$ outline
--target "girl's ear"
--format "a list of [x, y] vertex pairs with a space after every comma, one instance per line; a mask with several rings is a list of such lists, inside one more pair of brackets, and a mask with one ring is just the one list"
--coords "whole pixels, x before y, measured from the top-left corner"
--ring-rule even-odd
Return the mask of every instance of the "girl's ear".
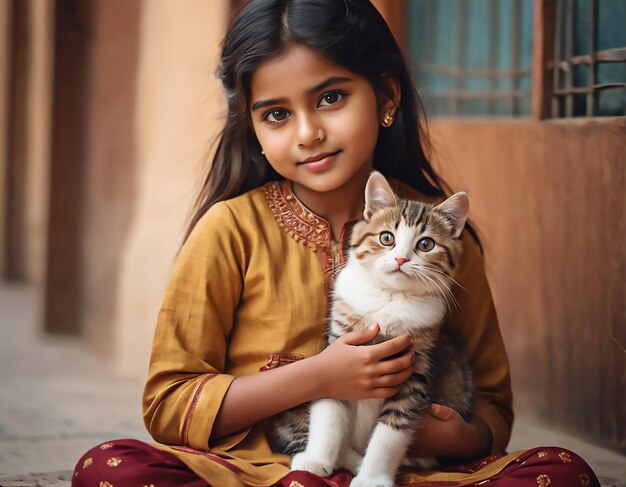
[[392, 118], [395, 117], [396, 112], [400, 104], [401, 94], [400, 83], [395, 77], [389, 76], [383, 76], [381, 80], [381, 90], [379, 94], [380, 100], [380, 112], [379, 116], [380, 120], [384, 120], [384, 118], [390, 114]]

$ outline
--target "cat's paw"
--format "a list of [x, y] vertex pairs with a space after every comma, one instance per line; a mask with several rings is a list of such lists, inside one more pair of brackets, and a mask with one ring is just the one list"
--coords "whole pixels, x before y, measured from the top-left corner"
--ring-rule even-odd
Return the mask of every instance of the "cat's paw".
[[291, 466], [292, 471], [300, 470], [303, 471], [307, 471], [322, 477], [328, 477], [333, 471], [333, 466], [323, 461], [306, 454], [306, 452], [302, 452], [293, 456]]
[[358, 475], [363, 459], [362, 455], [352, 448], [349, 448], [343, 452], [343, 456], [339, 466], [345, 468], [351, 472], [354, 476]]
[[365, 478], [360, 475], [355, 476], [350, 483], [350, 487], [394, 487], [394, 479], [390, 477], [383, 475], [378, 476], [371, 478]]

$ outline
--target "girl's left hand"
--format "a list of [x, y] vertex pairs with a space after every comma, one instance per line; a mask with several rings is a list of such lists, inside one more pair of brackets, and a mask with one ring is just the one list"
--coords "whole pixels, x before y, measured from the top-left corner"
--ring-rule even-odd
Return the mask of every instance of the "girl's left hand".
[[474, 417], [471, 423], [466, 422], [460, 414], [453, 409], [439, 404], [432, 404], [423, 419], [422, 424], [415, 437], [411, 450], [412, 455], [423, 457], [445, 457], [463, 459], [471, 459], [478, 458], [487, 454], [491, 446], [491, 433], [487, 425], [478, 418]]

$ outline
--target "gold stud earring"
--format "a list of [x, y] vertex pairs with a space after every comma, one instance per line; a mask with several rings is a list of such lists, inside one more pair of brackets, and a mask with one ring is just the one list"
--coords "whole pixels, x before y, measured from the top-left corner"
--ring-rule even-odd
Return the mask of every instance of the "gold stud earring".
[[382, 119], [381, 125], [386, 128], [390, 127], [393, 123], [394, 119], [394, 112], [393, 108], [388, 108], [385, 112]]
[[261, 153], [264, 157], [265, 153], [262, 149]]

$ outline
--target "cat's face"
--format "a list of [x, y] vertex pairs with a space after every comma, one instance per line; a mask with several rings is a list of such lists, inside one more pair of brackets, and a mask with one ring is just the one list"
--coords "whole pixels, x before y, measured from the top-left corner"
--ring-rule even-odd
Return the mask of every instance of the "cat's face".
[[382, 284], [386, 288], [399, 291], [409, 292], [413, 295], [448, 295], [452, 276], [459, 262], [461, 251], [460, 236], [466, 220], [469, 205], [467, 193], [457, 193], [444, 202], [434, 207], [420, 202], [398, 199], [382, 175], [375, 173], [370, 177], [366, 191], [366, 208], [364, 214], [365, 220], [353, 228], [352, 246], [356, 260], [372, 279]]

